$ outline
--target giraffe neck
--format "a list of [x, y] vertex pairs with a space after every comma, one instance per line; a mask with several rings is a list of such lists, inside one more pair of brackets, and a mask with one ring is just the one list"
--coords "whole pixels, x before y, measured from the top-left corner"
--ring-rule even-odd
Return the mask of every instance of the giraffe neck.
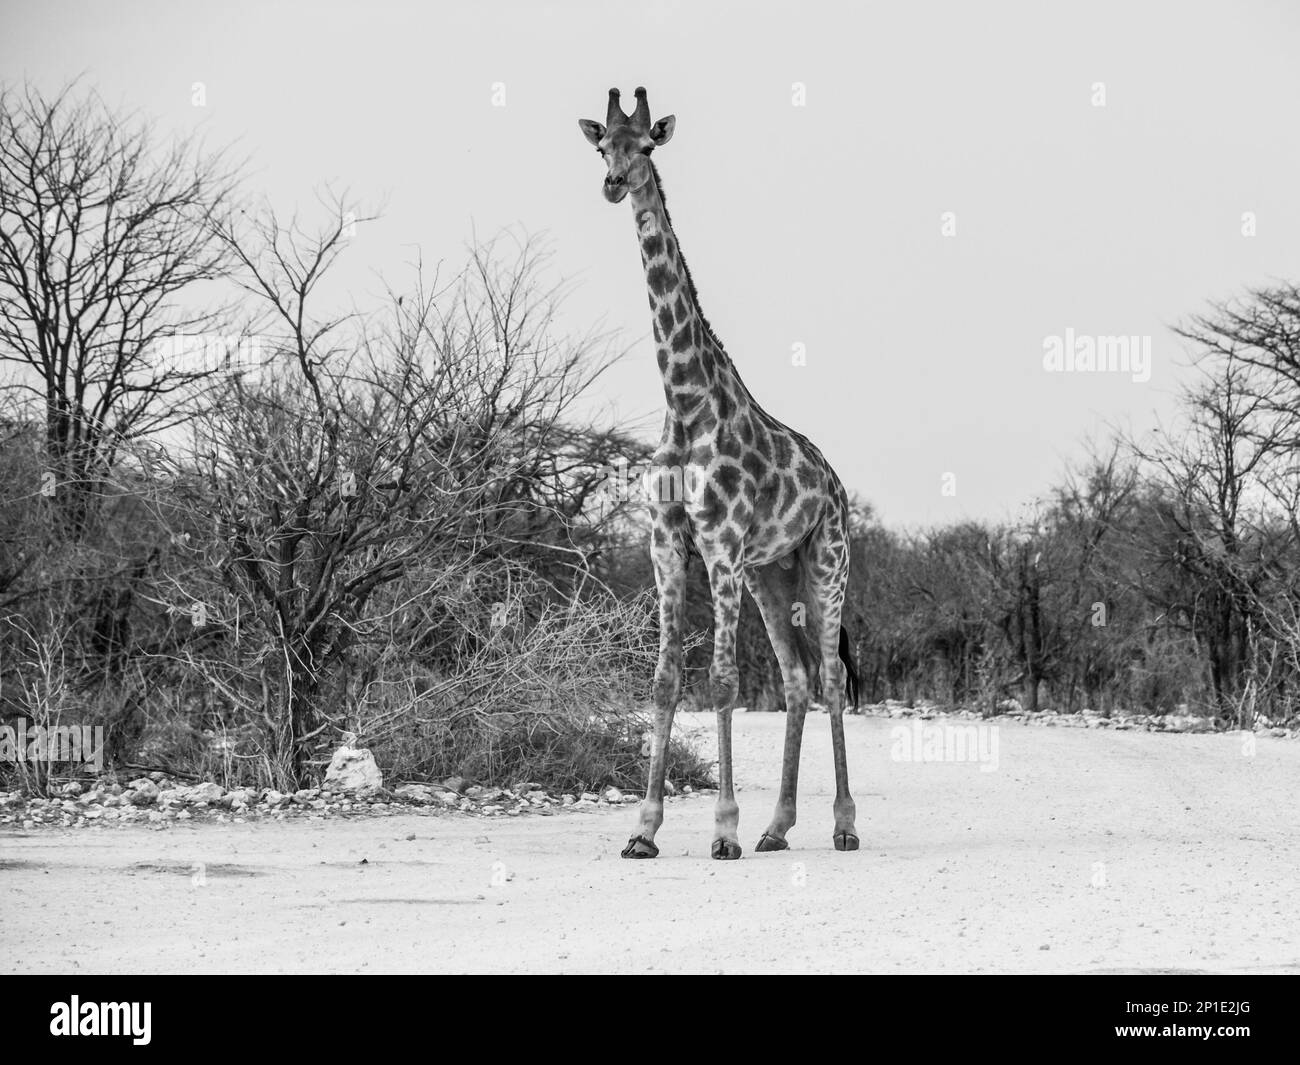
[[746, 402], [749, 397], [734, 368], [700, 311], [697, 296], [668, 215], [657, 170], [652, 167], [652, 177], [639, 189], [630, 194], [644, 268], [658, 363], [669, 409], [685, 427], [704, 426], [729, 416], [738, 402]]

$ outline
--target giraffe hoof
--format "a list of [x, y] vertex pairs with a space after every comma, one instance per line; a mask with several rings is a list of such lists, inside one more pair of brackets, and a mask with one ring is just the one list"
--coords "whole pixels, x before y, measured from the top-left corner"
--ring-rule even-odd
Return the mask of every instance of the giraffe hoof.
[[711, 851], [712, 858], [716, 860], [736, 860], [741, 857], [742, 849], [738, 842], [724, 839], [713, 840]]
[[652, 841], [642, 836], [633, 836], [626, 847], [621, 852], [621, 857], [628, 859], [651, 859], [658, 856], [659, 850]]
[[834, 846], [837, 851], [855, 851], [859, 849], [859, 838], [851, 832], [845, 831], [837, 831], [834, 835]]
[[785, 839], [764, 832], [755, 848], [757, 852], [764, 852], [779, 851], [788, 849], [789, 845]]

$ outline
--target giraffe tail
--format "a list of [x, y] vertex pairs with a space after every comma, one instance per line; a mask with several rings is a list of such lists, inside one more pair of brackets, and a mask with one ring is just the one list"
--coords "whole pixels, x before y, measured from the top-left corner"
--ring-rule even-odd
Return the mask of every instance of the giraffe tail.
[[840, 628], [838, 654], [845, 666], [846, 672], [846, 697], [848, 704], [854, 708], [859, 707], [859, 695], [860, 687], [859, 676], [852, 658], [850, 647], [849, 634], [842, 624]]

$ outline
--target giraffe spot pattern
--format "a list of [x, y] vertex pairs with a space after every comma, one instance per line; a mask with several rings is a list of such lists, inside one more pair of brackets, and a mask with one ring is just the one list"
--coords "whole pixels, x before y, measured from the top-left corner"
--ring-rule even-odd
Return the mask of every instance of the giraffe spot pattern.
[[664, 264], [654, 264], [647, 272], [647, 283], [651, 293], [657, 297], [662, 297], [664, 293], [677, 287], [678, 281], [677, 273]]
[[658, 312], [657, 319], [658, 332], [655, 337], [660, 340], [665, 337], [671, 335], [674, 325], [674, 318], [672, 310], [666, 304], [661, 306]]
[[702, 388], [707, 384], [703, 372], [698, 363], [693, 360], [677, 361], [673, 363], [670, 378], [673, 387], [697, 386]]
[[742, 465], [746, 472], [757, 482], [762, 482], [766, 477], [769, 471], [769, 467], [765, 458], [756, 451], [750, 449], [745, 451], [742, 457]]
[[703, 527], [710, 529], [726, 518], [729, 508], [727, 501], [723, 499], [715, 485], [710, 483], [705, 485], [700, 495], [699, 503], [694, 513], [694, 517]]
[[737, 494], [743, 480], [743, 474], [740, 467], [724, 461], [718, 465], [713, 475], [714, 480], [725, 495], [733, 497]]

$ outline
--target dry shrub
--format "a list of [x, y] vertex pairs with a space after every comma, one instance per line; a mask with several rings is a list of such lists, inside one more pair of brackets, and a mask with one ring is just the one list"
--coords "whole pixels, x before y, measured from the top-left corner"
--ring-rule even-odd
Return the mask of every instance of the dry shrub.
[[[359, 708], [358, 741], [369, 744], [387, 774], [402, 780], [439, 780], [451, 775], [504, 785], [528, 780], [556, 789], [583, 790], [608, 785], [640, 789], [644, 784], [652, 719], [649, 685], [657, 656], [657, 639], [651, 595], [624, 602], [607, 595], [569, 606], [550, 606], [532, 620], [521, 617], [522, 606], [534, 596], [517, 588], [517, 598], [459, 616], [474, 637], [475, 651], [448, 676], [411, 672], [397, 679], [377, 679]], [[686, 745], [675, 739], [670, 749], [668, 775], [679, 783], [706, 784], [710, 768]]]

